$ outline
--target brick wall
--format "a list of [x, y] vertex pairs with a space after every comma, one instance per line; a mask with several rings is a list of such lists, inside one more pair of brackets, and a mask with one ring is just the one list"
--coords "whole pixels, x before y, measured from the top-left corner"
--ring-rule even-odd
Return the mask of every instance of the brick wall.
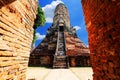
[[0, 0], [0, 80], [25, 80], [26, 70], [28, 65], [28, 61], [30, 52], [31, 44], [33, 37], [33, 30], [32, 25], [33, 27], [35, 16], [36, 18], [37, 1], [37, 0], [4, 0]]
[[82, 5], [85, 18], [87, 30], [88, 30], [89, 43], [90, 49], [90, 54], [92, 62], [92, 66], [94, 74], [94, 76], [93, 74], [94, 80], [120, 80], [120, 32], [119, 34], [120, 30], [120, 0], [82, 0]]

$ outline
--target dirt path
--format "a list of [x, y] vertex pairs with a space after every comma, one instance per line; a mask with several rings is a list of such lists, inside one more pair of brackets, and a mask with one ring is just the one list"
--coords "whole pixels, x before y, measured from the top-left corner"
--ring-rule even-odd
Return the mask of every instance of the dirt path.
[[77, 68], [63, 69], [50, 69], [38, 67], [29, 67], [27, 73], [27, 80], [31, 79], [40, 80], [92, 80], [92, 75], [93, 73], [91, 68]]
[[46, 76], [45, 80], [78, 80], [80, 79], [69, 70], [71, 69], [52, 69], [48, 75], [49, 76]]

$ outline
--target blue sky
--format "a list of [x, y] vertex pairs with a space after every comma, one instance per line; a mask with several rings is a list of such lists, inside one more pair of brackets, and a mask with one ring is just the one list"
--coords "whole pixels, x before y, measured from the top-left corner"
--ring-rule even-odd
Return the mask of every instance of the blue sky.
[[35, 45], [36, 46], [40, 43], [45, 36], [47, 30], [50, 26], [51, 25], [53, 16], [54, 10], [57, 4], [62, 3], [64, 3], [66, 6], [69, 12], [70, 19], [71, 25], [72, 26], [76, 29], [76, 31], [78, 38], [80, 38], [84, 44], [88, 46], [88, 34], [86, 30], [84, 19], [83, 14], [81, 2], [81, 0], [39, 0], [39, 3], [43, 10], [45, 14], [46, 20], [47, 20], [44, 26], [43, 27], [39, 27], [36, 31], [38, 32], [36, 33], [37, 37], [38, 37], [36, 42]]

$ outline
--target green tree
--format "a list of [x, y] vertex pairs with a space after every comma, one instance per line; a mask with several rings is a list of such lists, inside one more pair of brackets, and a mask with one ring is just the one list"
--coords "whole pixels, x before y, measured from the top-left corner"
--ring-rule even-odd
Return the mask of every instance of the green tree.
[[37, 11], [36, 18], [34, 21], [34, 26], [33, 24], [34, 32], [33, 36], [32, 47], [35, 42], [37, 38], [36, 34], [35, 36], [36, 32], [36, 29], [39, 27], [44, 25], [46, 21], [45, 19], [44, 12], [43, 12], [41, 7], [38, 5]]
[[45, 19], [44, 12], [43, 12], [41, 7], [39, 5], [38, 7], [36, 17], [36, 19], [35, 19], [33, 28], [36, 29], [40, 26], [43, 26], [46, 21]]

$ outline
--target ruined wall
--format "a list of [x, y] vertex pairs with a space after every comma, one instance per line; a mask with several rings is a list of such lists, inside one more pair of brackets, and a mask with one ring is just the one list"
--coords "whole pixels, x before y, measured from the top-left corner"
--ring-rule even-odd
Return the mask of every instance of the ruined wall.
[[37, 1], [37, 0], [4, 0], [0, 0], [0, 80], [25, 80], [25, 73], [27, 68], [30, 51], [32, 39], [33, 39], [33, 30], [32, 25], [33, 27], [35, 16], [36, 18]]
[[94, 73], [93, 78], [94, 76], [94, 80], [120, 80], [120, 32], [119, 34], [120, 30], [120, 0], [82, 0], [82, 4], [85, 18], [86, 24], [86, 25], [88, 32], [89, 42], [91, 55], [92, 65], [93, 71]]

